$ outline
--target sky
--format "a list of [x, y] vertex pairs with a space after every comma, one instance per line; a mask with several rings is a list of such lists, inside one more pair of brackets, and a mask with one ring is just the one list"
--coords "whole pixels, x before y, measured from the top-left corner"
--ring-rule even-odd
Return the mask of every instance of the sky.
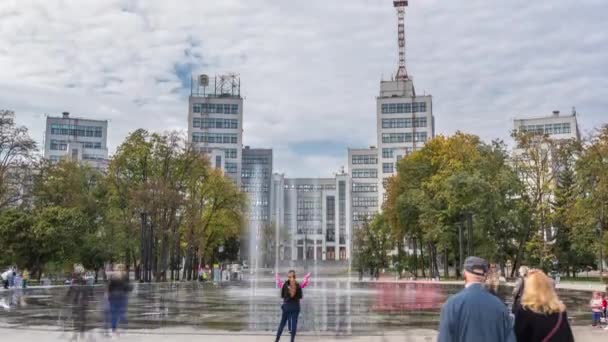
[[[15, 110], [18, 123], [28, 127], [33, 138], [43, 143], [45, 115], [57, 115], [66, 110], [73, 116], [109, 120], [108, 144], [111, 154], [129, 133], [141, 127], [152, 131], [187, 130], [189, 75], [239, 72], [244, 106], [244, 145], [274, 149], [274, 170], [290, 177], [330, 177], [347, 163], [347, 147], [365, 147], [376, 144], [376, 101], [380, 79], [388, 79], [397, 69], [396, 13], [391, 0], [318, 0], [296, 1], [262, 0], [1, 0], [0, 5], [0, 108]], [[437, 134], [450, 134], [459, 131], [476, 134], [486, 141], [498, 138], [508, 141], [513, 118], [549, 115], [554, 109], [569, 114], [575, 105], [583, 135], [608, 121], [608, 0], [497, 1], [477, 0], [459, 1], [411, 0], [406, 12], [407, 66], [418, 93], [432, 94]]]

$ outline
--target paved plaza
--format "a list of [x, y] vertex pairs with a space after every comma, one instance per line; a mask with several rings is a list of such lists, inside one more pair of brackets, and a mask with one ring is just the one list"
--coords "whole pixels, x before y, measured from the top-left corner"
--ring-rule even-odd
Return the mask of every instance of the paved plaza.
[[[187, 342], [197, 342], [201, 341], [212, 342], [261, 342], [274, 340], [274, 335], [267, 333], [243, 333], [199, 331], [187, 329], [161, 329], [153, 331], [144, 331], [124, 333], [114, 340], [129, 342], [157, 342], [164, 341]], [[436, 341], [436, 331], [428, 329], [411, 329], [400, 333], [394, 333], [382, 335], [354, 336], [318, 335], [317, 334], [305, 333], [298, 335], [297, 341], [328, 341], [387, 342], [419, 342]], [[67, 341], [113, 341], [110, 337], [103, 335], [103, 331], [97, 330], [87, 333], [83, 339], [77, 339], [77, 335], [71, 332], [67, 333], [57, 332], [51, 329], [8, 329], [0, 328], [0, 336], [11, 341], [33, 341], [44, 342]], [[573, 327], [576, 341], [594, 342], [608, 340], [608, 332], [601, 329], [593, 329], [589, 327]], [[284, 335], [281, 341], [289, 341], [289, 335]]]

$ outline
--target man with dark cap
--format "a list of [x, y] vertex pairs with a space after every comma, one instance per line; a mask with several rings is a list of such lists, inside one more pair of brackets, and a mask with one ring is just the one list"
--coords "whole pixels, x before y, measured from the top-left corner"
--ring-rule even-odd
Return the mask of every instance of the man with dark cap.
[[486, 342], [490, 341], [497, 342], [516, 342], [510, 317], [506, 307], [497, 297], [489, 293], [483, 286], [488, 270], [488, 264], [486, 260], [471, 255], [465, 260], [464, 267], [465, 289], [450, 297], [443, 307], [441, 313], [438, 342]]

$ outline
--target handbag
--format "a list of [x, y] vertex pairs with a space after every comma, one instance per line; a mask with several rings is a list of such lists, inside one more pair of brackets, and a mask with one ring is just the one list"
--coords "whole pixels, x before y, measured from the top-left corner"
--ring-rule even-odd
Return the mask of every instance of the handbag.
[[557, 323], [547, 336], [541, 341], [543, 342], [548, 342], [555, 334], [561, 325], [563, 313], [561, 311], [559, 314]]

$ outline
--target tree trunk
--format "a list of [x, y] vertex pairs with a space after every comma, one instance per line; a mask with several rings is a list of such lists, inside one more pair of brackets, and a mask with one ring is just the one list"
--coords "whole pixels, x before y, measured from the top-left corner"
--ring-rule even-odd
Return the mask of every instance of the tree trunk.
[[522, 258], [523, 258], [524, 245], [527, 240], [528, 242], [529, 234], [531, 229], [529, 221], [526, 225], [525, 232], [522, 240], [520, 240], [520, 244], [519, 244], [516, 256], [516, 258], [513, 264], [513, 270], [512, 268], [510, 277], [513, 278], [517, 269], [518, 268]]
[[423, 242], [421, 238], [420, 241], [420, 245], [419, 243], [420, 249], [420, 257], [422, 276], [424, 278], [426, 278], [425, 267], [425, 261], [423, 249]]
[[444, 247], [444, 278], [446, 278], [446, 280], [449, 276], [449, 260], [447, 247]]
[[414, 267], [413, 273], [416, 279], [418, 276], [418, 266], [417, 247], [417, 239], [414, 237], [412, 240], [413, 247], [413, 251]]

